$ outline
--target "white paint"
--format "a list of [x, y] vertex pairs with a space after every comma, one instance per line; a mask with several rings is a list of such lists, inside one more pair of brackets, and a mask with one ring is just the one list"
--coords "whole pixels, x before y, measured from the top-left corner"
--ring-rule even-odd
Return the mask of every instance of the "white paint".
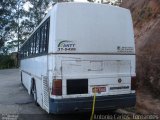
[[[133, 29], [131, 20], [131, 16], [129, 10], [121, 8], [108, 5], [89, 3], [86, 4], [82, 3], [71, 3], [67, 5], [63, 3], [56, 6], [57, 8], [56, 16], [57, 21], [56, 26], [56, 36], [55, 40], [57, 44], [53, 45], [54, 49], [53, 52], [60, 52], [58, 51], [57, 50], [57, 45], [59, 43], [64, 40], [74, 41], [72, 42], [76, 44], [76, 51], [71, 51], [74, 53], [117, 53], [117, 48], [118, 46], [123, 47], [134, 47]], [[135, 50], [133, 50], [134, 54]], [[63, 52], [65, 51], [60, 51]]]

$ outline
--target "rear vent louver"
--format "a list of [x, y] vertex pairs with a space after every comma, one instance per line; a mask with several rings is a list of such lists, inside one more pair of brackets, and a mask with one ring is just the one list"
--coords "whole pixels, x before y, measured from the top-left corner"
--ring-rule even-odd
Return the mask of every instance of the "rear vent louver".
[[49, 106], [49, 89], [47, 77], [43, 77], [43, 106], [48, 112]]

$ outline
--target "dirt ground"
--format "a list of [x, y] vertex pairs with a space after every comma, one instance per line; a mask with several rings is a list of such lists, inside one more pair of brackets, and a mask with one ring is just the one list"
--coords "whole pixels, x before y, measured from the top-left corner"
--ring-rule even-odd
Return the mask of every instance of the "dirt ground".
[[136, 111], [137, 113], [146, 114], [155, 114], [159, 115], [160, 118], [160, 100], [153, 97], [148, 90], [144, 89], [142, 90], [138, 90], [137, 93], [137, 98]]

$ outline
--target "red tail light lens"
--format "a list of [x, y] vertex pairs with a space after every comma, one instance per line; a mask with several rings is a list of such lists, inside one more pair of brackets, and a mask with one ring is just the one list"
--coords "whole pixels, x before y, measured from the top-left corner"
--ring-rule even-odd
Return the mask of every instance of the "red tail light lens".
[[62, 95], [62, 80], [53, 80], [52, 91], [52, 95]]
[[132, 76], [131, 79], [131, 90], [135, 90], [137, 86], [136, 80], [136, 76]]

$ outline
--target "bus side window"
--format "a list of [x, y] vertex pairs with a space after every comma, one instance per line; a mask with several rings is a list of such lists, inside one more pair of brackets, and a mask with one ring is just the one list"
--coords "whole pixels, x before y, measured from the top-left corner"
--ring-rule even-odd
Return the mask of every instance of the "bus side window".
[[40, 31], [39, 28], [36, 34], [36, 39], [37, 37], [36, 42], [36, 54], [40, 53], [39, 52], [39, 48], [40, 36]]
[[28, 42], [28, 55], [31, 56], [31, 39], [29, 39]]
[[34, 52], [34, 47], [33, 42], [34, 44], [33, 39], [33, 37], [29, 38], [31, 39], [31, 52], [32, 56]]
[[45, 51], [47, 54], [48, 50], [49, 38], [49, 21], [47, 21], [45, 26], [46, 30], [46, 36], [45, 47]]
[[33, 40], [34, 44], [34, 56], [36, 53], [36, 36], [35, 32], [33, 36], [34, 42]]
[[41, 29], [41, 36], [40, 49], [40, 53], [43, 53], [43, 48], [44, 36], [44, 26], [42, 26]]
[[50, 25], [49, 21], [50, 22], [48, 18], [40, 27], [40, 28], [36, 30], [24, 44], [21, 49], [21, 58], [23, 58], [37, 56], [40, 54], [46, 54], [48, 52], [48, 48], [49, 34], [49, 23]]

